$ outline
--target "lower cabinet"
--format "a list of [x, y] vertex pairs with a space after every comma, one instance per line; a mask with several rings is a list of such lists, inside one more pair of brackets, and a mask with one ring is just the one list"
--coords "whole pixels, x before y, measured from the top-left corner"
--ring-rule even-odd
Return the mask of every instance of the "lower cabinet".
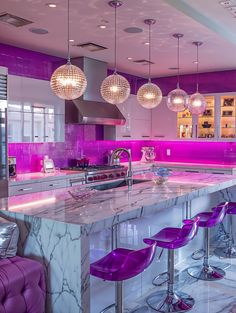
[[22, 184], [11, 186], [10, 184], [9, 189], [9, 196], [14, 196], [28, 194], [42, 191], [41, 183], [32, 183], [28, 184]]
[[37, 182], [37, 181], [26, 183], [21, 183], [15, 184], [10, 182], [9, 187], [9, 196], [15, 196], [34, 193], [39, 192], [53, 190], [63, 188], [71, 187], [77, 185], [82, 185], [84, 182], [84, 177], [78, 175], [78, 177], [74, 175], [71, 177], [64, 179], [58, 179], [45, 181]]

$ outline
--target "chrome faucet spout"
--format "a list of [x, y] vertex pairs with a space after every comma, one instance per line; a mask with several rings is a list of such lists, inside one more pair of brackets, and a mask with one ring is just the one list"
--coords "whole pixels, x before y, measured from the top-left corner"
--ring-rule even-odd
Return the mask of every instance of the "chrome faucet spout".
[[129, 188], [132, 186], [133, 182], [133, 176], [132, 165], [132, 161], [131, 150], [129, 149], [122, 148], [118, 148], [114, 150], [111, 156], [111, 160], [113, 163], [114, 159], [114, 158], [119, 157], [124, 151], [128, 157], [128, 162], [127, 176], [126, 174], [127, 179], [127, 183]]

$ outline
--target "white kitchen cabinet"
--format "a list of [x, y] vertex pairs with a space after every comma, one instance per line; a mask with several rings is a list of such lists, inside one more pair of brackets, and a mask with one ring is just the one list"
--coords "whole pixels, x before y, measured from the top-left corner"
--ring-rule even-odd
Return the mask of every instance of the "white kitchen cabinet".
[[47, 81], [28, 78], [11, 75], [9, 75], [8, 84], [9, 93], [8, 110], [8, 142], [60, 142], [64, 141], [65, 125], [65, 102], [54, 95], [51, 90], [49, 81]]
[[65, 176], [63, 175], [62, 177], [58, 176], [50, 176], [45, 178], [29, 179], [28, 180], [27, 175], [31, 175], [29, 174], [19, 174], [19, 176], [22, 175], [26, 175], [26, 180], [15, 181], [14, 179], [10, 179], [9, 184], [9, 196], [14, 196], [28, 194], [38, 192], [53, 190], [57, 189], [70, 187], [78, 185], [81, 185], [85, 183], [85, 178], [83, 174], [73, 174]]
[[155, 108], [151, 110], [152, 118], [152, 133], [151, 135], [152, 139], [161, 140], [161, 139], [166, 140], [175, 140], [177, 137], [177, 113], [169, 110], [166, 103], [166, 97], [164, 97], [159, 105]]
[[9, 196], [14, 196], [28, 194], [42, 191], [42, 188], [41, 183], [37, 183], [33, 182], [35, 183], [20, 184], [16, 185], [9, 185]]
[[118, 108], [122, 113], [126, 119], [126, 124], [122, 126], [116, 126], [116, 140], [150, 140], [151, 136], [151, 110], [145, 109], [138, 103], [136, 95], [130, 95], [127, 101], [120, 105], [117, 105]]

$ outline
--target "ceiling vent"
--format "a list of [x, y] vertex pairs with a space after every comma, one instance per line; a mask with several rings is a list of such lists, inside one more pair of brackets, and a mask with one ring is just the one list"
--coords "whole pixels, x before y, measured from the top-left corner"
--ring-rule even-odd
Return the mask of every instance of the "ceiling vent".
[[142, 59], [140, 60], [134, 60], [133, 62], [138, 64], [145, 65], [154, 64], [154, 63], [148, 60]]
[[33, 22], [17, 16], [11, 14], [6, 12], [2, 13], [0, 13], [0, 21], [1, 21], [8, 24], [12, 25], [16, 27], [20, 27], [33, 23]]
[[75, 46], [83, 48], [91, 52], [93, 52], [105, 50], [107, 49], [106, 47], [93, 43], [90, 42], [88, 43], [73, 45]]

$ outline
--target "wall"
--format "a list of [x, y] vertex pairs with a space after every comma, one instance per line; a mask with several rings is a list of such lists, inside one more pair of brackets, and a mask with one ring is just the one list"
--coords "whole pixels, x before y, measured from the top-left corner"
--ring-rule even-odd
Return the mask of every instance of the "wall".
[[[90, 158], [91, 163], [100, 163], [105, 162], [105, 156], [107, 151], [121, 146], [132, 149], [133, 159], [138, 161], [141, 157], [141, 146], [156, 146], [157, 155], [157, 159], [163, 161], [179, 161], [213, 163], [236, 163], [236, 143], [214, 142], [165, 142], [152, 141], [148, 142], [136, 141], [124, 141], [120, 142], [106, 141], [102, 141], [102, 132], [101, 127], [92, 126], [70, 125], [66, 125], [66, 138], [65, 143], [56, 143], [52, 144], [48, 143], [30, 144], [26, 143], [18, 144], [9, 144], [9, 155], [13, 155], [17, 157], [17, 162], [18, 172], [28, 172], [37, 171], [41, 169], [40, 163], [44, 155], [48, 155], [53, 158], [57, 167], [68, 166], [68, 159], [77, 158], [82, 154]], [[64, 63], [63, 59], [7, 45], [0, 44], [0, 66], [7, 66], [10, 74], [40, 79], [49, 80], [54, 69], [58, 66]], [[217, 72], [200, 74], [200, 91], [206, 93], [235, 91], [236, 81], [236, 70], [231, 71]], [[165, 77], [161, 78], [153, 79], [161, 88], [164, 95], [176, 87], [176, 77]], [[195, 92], [195, 75], [185, 75], [181, 77], [181, 87], [189, 93]], [[145, 81], [143, 79], [128, 74], [124, 74], [131, 84], [132, 93], [136, 93], [139, 86]], [[166, 156], [166, 149], [171, 148], [171, 157]]]

